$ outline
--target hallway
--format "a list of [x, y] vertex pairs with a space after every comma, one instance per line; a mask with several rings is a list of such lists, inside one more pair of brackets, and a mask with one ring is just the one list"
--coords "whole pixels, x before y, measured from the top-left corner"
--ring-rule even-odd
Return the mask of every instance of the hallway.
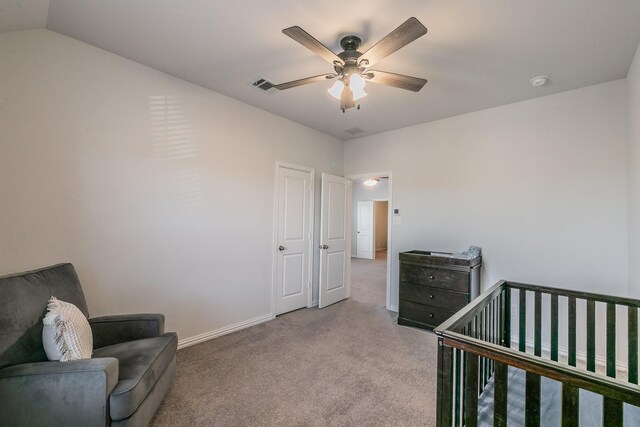
[[386, 307], [386, 302], [387, 250], [382, 251], [377, 251], [375, 260], [352, 258], [351, 271], [351, 298], [363, 302], [377, 306]]

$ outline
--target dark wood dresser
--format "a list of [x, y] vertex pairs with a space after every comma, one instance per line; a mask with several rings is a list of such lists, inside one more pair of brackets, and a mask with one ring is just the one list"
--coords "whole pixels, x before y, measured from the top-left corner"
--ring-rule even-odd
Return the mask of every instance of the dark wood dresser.
[[432, 330], [450, 317], [480, 294], [480, 272], [483, 259], [479, 256], [473, 259], [451, 258], [449, 253], [413, 250], [399, 253], [400, 268], [398, 324]]

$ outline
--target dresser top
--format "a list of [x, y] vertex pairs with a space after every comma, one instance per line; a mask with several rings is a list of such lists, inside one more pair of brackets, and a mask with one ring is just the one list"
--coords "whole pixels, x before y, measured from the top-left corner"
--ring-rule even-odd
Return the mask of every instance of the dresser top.
[[400, 261], [410, 262], [416, 264], [421, 264], [427, 266], [438, 266], [445, 267], [449, 266], [470, 267], [475, 267], [481, 264], [482, 260], [481, 256], [472, 259], [454, 258], [452, 253], [431, 251], [415, 250], [403, 252], [399, 254]]

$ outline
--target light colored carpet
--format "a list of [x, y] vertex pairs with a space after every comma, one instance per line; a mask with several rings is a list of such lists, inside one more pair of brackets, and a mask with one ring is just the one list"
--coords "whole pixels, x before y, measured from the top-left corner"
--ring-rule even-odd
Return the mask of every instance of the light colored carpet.
[[435, 424], [437, 341], [432, 333], [396, 325], [396, 314], [384, 308], [385, 278], [371, 272], [379, 266], [380, 261], [353, 260], [352, 298], [323, 309], [304, 309], [279, 316], [275, 320], [178, 351], [176, 379], [152, 423], [153, 427], [178, 426], [430, 426]]

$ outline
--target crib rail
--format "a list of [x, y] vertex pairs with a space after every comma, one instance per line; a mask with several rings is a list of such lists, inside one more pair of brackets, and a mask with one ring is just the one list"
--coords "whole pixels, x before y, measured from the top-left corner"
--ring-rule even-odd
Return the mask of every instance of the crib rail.
[[[501, 281], [488, 290], [433, 331], [438, 335], [438, 393], [437, 426], [477, 426], [478, 398], [491, 377], [494, 382], [494, 425], [498, 426], [507, 424], [507, 366], [513, 366], [526, 371], [525, 422], [527, 426], [540, 426], [540, 377], [544, 376], [562, 383], [562, 426], [578, 425], [579, 404], [578, 389], [584, 389], [603, 396], [603, 417], [607, 426], [623, 425], [623, 402], [640, 407], [640, 390], [638, 386], [638, 300], [548, 287]], [[617, 378], [616, 349], [616, 325], [618, 317], [623, 317], [626, 311], [626, 380]], [[602, 305], [605, 313], [598, 325], [606, 325], [606, 342], [605, 375], [596, 373], [596, 305]], [[585, 329], [586, 353], [584, 363], [580, 363], [577, 342], [577, 326], [583, 325], [582, 320], [586, 320]], [[560, 358], [560, 318], [566, 327], [566, 345]], [[512, 309], [517, 306], [517, 335], [512, 334]], [[544, 343], [545, 351], [543, 355], [543, 312], [548, 340]], [[586, 313], [578, 322], [577, 309], [579, 305]]]

